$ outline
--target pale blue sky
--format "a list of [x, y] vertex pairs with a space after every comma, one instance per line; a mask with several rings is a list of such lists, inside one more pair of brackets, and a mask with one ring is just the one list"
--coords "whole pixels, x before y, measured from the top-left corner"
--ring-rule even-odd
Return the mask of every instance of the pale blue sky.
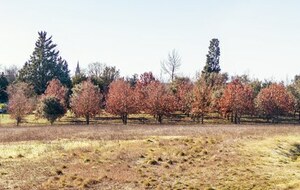
[[38, 31], [44, 30], [53, 36], [53, 41], [57, 44], [63, 58], [68, 61], [70, 70], [74, 71], [78, 59], [83, 68], [89, 63], [97, 61], [113, 65], [120, 69], [122, 76], [149, 71], [153, 71], [156, 75], [160, 75], [160, 63], [173, 48], [177, 49], [182, 58], [181, 74], [194, 77], [196, 71], [200, 71], [204, 67], [210, 39], [215, 38], [220, 39], [221, 54], [220, 65], [223, 72], [227, 72], [232, 75], [248, 73], [251, 77], [286, 80], [287, 76], [291, 79], [296, 74], [300, 74], [300, 62], [298, 58], [300, 54], [300, 1], [294, 0], [211, 0], [204, 1], [198, 0], [106, 0], [53, 0], [49, 1], [33, 0], [0, 0], [0, 63], [2, 67], [12, 64], [22, 67], [33, 51]]

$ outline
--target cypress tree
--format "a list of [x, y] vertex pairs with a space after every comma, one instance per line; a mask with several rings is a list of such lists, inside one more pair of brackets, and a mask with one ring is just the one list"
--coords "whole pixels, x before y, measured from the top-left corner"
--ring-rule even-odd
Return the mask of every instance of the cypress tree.
[[219, 73], [221, 70], [219, 64], [220, 51], [219, 44], [219, 40], [214, 38], [210, 42], [209, 50], [207, 55], [206, 64], [203, 69], [202, 74]]

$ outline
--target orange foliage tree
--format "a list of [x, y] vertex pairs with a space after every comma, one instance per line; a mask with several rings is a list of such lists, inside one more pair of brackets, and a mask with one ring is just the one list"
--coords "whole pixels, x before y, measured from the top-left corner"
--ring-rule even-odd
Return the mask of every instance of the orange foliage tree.
[[66, 87], [64, 87], [58, 79], [52, 79], [48, 84], [44, 94], [40, 97], [37, 107], [36, 112], [36, 116], [41, 118], [45, 118], [49, 121], [50, 121], [51, 125], [53, 124], [55, 120], [64, 116], [67, 111], [68, 90]]
[[135, 92], [138, 97], [137, 99], [139, 103], [139, 111], [145, 112], [147, 108], [148, 91], [148, 87], [151, 83], [156, 81], [155, 77], [153, 76], [152, 72], [146, 72], [140, 75], [140, 79], [138, 80], [135, 88]]
[[153, 76], [152, 72], [144, 72], [144, 73], [140, 75], [140, 78], [138, 82], [141, 83], [139, 84], [145, 86], [149, 84], [153, 81], [156, 81], [155, 77]]
[[193, 94], [192, 111], [193, 117], [197, 119], [199, 121], [200, 117], [202, 125], [204, 122], [204, 116], [210, 111], [212, 99], [212, 88], [203, 80], [199, 80], [195, 85], [193, 89]]
[[279, 119], [277, 118], [281, 115], [286, 115], [290, 112], [293, 111], [293, 107], [295, 103], [295, 99], [294, 98], [287, 90], [284, 86], [283, 84], [277, 84], [275, 83], [261, 90], [256, 99], [256, 105], [258, 109], [261, 113], [265, 115], [268, 121], [272, 118], [272, 122]]
[[100, 113], [101, 96], [102, 96], [98, 87], [93, 84], [90, 80], [88, 80], [76, 85], [73, 89], [73, 93], [71, 97], [71, 108], [75, 115], [79, 117], [81, 116], [85, 117], [87, 125], [88, 124], [90, 123], [90, 118], [95, 116], [99, 113]]
[[64, 105], [65, 109], [67, 107], [68, 95], [68, 88], [67, 88], [61, 84], [61, 82], [57, 79], [52, 79], [48, 84], [47, 89], [45, 91], [44, 95], [48, 97], [51, 96], [56, 98], [60, 100], [61, 104]]
[[228, 77], [227, 73], [220, 74], [222, 73], [211, 73], [209, 74], [202, 75], [200, 79], [198, 80], [204, 80], [206, 86], [207, 84], [210, 89], [212, 94], [210, 109], [210, 112], [220, 112], [220, 101], [223, 94], [224, 89], [225, 89], [228, 78]]
[[167, 89], [166, 85], [161, 83], [157, 81], [153, 81], [148, 85], [147, 86], [147, 92], [146, 105], [146, 113], [153, 115], [154, 115], [159, 123], [162, 123], [163, 117], [164, 116], [169, 116], [176, 108], [176, 100], [174, 95]]
[[120, 80], [113, 81], [110, 85], [108, 94], [106, 111], [109, 113], [113, 114], [118, 115], [121, 117], [123, 124], [127, 125], [127, 122], [129, 114], [133, 114], [138, 112], [139, 109], [138, 104], [138, 96], [137, 96], [135, 91], [130, 85], [130, 84], [122, 79], [118, 79]]
[[177, 110], [180, 111], [185, 114], [189, 115], [191, 111], [192, 107], [193, 93], [193, 84], [190, 80], [189, 78], [176, 78], [174, 82], [174, 84], [173, 91], [174, 91], [177, 103]]
[[8, 112], [10, 113], [10, 117], [16, 120], [17, 126], [20, 124], [24, 117], [26, 115], [32, 112], [34, 108], [34, 98], [32, 97], [34, 94], [33, 87], [27, 84], [28, 83], [20, 82], [22, 83], [17, 83], [9, 86], [8, 89], [9, 100], [8, 107]]
[[229, 116], [230, 113], [231, 115], [231, 120], [233, 123], [233, 119], [235, 124], [240, 123], [240, 119], [243, 114], [252, 113], [254, 109], [254, 96], [253, 89], [248, 85], [244, 84], [240, 81], [237, 79], [235, 79], [227, 85], [225, 89], [222, 97], [220, 100], [220, 105], [221, 113], [225, 116]]

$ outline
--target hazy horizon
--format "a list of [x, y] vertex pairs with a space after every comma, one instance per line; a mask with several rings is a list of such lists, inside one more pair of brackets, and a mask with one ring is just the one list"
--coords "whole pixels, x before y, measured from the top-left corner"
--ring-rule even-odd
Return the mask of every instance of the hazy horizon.
[[185, 76], [194, 77], [197, 70], [201, 71], [205, 63], [210, 39], [217, 37], [220, 41], [221, 55], [220, 60], [221, 72], [226, 72], [231, 75], [242, 74], [248, 74], [252, 78], [282, 80], [291, 80], [296, 74], [300, 74], [297, 63], [298, 59], [300, 39], [299, 35], [300, 29], [300, 2], [295, 0], [281, 1], [238, 1], [230, 0], [225, 2], [220, 0], [206, 1], [157, 1], [140, 1], [134, 0], [129, 2], [121, 1], [98, 1], [94, 0], [84, 1], [74, 0], [43, 2], [35, 0], [22, 1], [8, 0], [1, 0], [0, 5], [0, 22], [2, 26], [0, 32], [0, 64], [2, 68], [13, 64], [21, 68], [28, 59], [33, 51], [38, 35], [38, 31], [47, 31], [48, 35], [53, 36], [53, 40], [62, 56], [69, 64], [69, 68], [73, 74], [78, 60], [82, 68], [93, 62], [101, 62], [119, 68], [122, 76], [129, 76], [136, 73], [140, 74], [146, 71], [152, 71], [156, 76], [160, 75], [160, 61], [166, 58], [168, 53], [173, 49], [177, 50], [182, 59], [182, 63], [179, 73]]

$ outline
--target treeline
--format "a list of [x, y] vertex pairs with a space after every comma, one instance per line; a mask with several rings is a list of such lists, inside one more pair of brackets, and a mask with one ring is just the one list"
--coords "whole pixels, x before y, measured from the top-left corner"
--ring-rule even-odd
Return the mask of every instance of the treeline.
[[145, 72], [139, 76], [135, 74], [131, 77], [124, 78], [119, 76], [119, 72], [116, 68], [99, 63], [89, 64], [88, 71], [84, 73], [77, 64], [75, 75], [71, 78], [66, 61], [60, 57], [59, 53], [52, 41], [52, 37], [47, 38], [47, 32], [39, 32], [39, 37], [35, 45], [34, 51], [21, 70], [10, 75], [2, 74], [0, 79], [1, 91], [0, 98], [2, 102], [8, 101], [8, 110], [12, 118], [16, 119], [17, 125], [21, 122], [25, 115], [33, 112], [39, 117], [47, 119], [51, 124], [66, 114], [68, 109], [78, 117], [84, 117], [88, 125], [92, 118], [104, 111], [120, 117], [123, 123], [127, 125], [128, 115], [141, 113], [153, 115], [159, 123], [163, 123], [163, 118], [168, 117], [175, 113], [185, 114], [197, 122], [204, 123], [204, 118], [212, 114], [218, 114], [236, 124], [240, 123], [243, 115], [263, 117], [269, 121], [278, 122], [280, 116], [299, 114], [300, 122], [300, 77], [296, 76], [292, 84], [286, 86], [282, 83], [268, 81], [250, 80], [248, 76], [236, 76], [229, 78], [227, 73], [222, 73], [219, 63], [220, 51], [218, 39], [211, 39], [205, 66], [195, 82], [187, 77], [180, 77], [176, 75], [181, 63], [179, 54], [174, 50], [169, 54], [167, 60], [161, 62], [163, 71], [171, 77], [168, 83], [159, 80], [150, 72]]

